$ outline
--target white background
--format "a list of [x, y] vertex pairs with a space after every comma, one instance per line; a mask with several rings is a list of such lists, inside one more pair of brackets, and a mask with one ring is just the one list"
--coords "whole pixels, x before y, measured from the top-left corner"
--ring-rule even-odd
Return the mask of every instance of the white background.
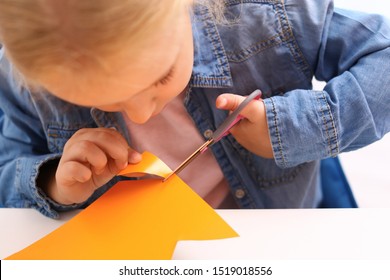
[[[240, 261], [217, 263], [213, 261], [196, 262], [174, 261], [167, 262], [163, 261], [149, 263], [141, 262], [119, 261], [113, 262], [103, 261], [99, 263], [86, 261], [56, 262], [51, 261], [41, 262], [6, 261], [2, 262], [2, 278], [8, 280], [31, 279], [31, 275], [38, 276], [41, 280], [50, 279], [87, 279], [91, 278], [100, 279], [232, 279], [236, 277], [225, 277], [221, 276], [213, 277], [163, 277], [159, 276], [153, 277], [128, 277], [118, 276], [118, 268], [128, 265], [135, 267], [151, 265], [166, 267], [174, 265], [181, 267], [194, 267], [209, 268], [215, 265], [232, 266], [238, 266], [259, 265], [272, 266], [274, 273], [271, 277], [262, 277], [266, 279], [320, 279], [353, 279], [357, 278], [366, 279], [389, 279], [388, 261], [347, 261], [341, 260], [303, 261], [273, 261], [265, 260], [253, 262]], [[360, 150], [339, 155], [360, 207], [390, 207], [390, 134], [381, 140]], [[336, 6], [346, 8], [385, 14], [390, 18], [390, 0], [335, 0]], [[248, 276], [244, 279], [256, 279]], [[318, 89], [322, 84], [316, 84]]]
[[[341, 154], [340, 159], [349, 182], [354, 192], [355, 197], [360, 207], [390, 207], [390, 133], [383, 138], [383, 139], [364, 148], [356, 151]], [[382, 14], [390, 18], [390, 1], [386, 0], [335, 0], [335, 6], [337, 7]], [[322, 87], [319, 83], [316, 87]]]

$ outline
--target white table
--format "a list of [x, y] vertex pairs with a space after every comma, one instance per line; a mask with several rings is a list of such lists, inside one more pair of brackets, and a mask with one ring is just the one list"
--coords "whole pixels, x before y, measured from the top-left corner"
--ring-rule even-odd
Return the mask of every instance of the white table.
[[[368, 209], [328, 209], [284, 210], [218, 210], [217, 212], [239, 233], [240, 237], [220, 240], [202, 241], [179, 241], [174, 254], [174, 259], [220, 259], [247, 259], [287, 260], [291, 259], [302, 260], [308, 259], [335, 260], [349, 259], [354, 260], [390, 260], [390, 209], [366, 208]], [[32, 243], [70, 219], [76, 212], [63, 214], [60, 220], [52, 220], [31, 209], [0, 209], [0, 258], [2, 259]]]

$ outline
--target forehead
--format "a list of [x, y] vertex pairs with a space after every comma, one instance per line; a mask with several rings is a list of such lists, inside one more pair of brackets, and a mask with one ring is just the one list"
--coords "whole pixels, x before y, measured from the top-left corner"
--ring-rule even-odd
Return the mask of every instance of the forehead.
[[184, 27], [183, 21], [177, 20], [181, 24], [176, 24], [162, 28], [149, 37], [143, 38], [142, 42], [138, 42], [138, 49], [134, 50], [134, 45], [123, 44], [115, 55], [108, 57], [99, 57], [103, 64], [103, 67], [85, 68], [81, 67], [79, 71], [73, 71], [64, 67], [50, 73], [46, 73], [42, 78], [41, 83], [51, 92], [58, 97], [75, 104], [86, 106], [96, 106], [119, 102], [128, 98], [138, 93], [157, 81], [172, 65], [176, 63], [176, 58], [180, 50]]

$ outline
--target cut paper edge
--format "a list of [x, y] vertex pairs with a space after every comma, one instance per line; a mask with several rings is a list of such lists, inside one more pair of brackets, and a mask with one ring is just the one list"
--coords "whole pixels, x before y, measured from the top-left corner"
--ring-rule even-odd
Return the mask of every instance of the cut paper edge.
[[130, 164], [124, 169], [120, 171], [117, 175], [133, 177], [133, 175], [138, 173], [147, 174], [154, 176], [158, 176], [164, 178], [169, 175], [172, 171], [166, 164], [154, 155], [149, 152], [144, 152], [142, 155], [142, 161], [137, 164]]
[[[163, 183], [161, 179], [132, 180], [119, 182], [88, 207], [63, 225], [36, 242], [22, 250], [6, 258], [10, 260], [15, 259], [97, 260], [113, 260], [136, 259], [140, 260], [153, 259], [171, 259], [178, 240], [204, 240], [230, 238], [239, 236], [211, 207], [175, 174], [171, 179]], [[141, 163], [125, 169], [125, 174], [137, 172], [156, 171], [159, 176], [171, 172], [163, 162], [150, 153], [145, 152]]]

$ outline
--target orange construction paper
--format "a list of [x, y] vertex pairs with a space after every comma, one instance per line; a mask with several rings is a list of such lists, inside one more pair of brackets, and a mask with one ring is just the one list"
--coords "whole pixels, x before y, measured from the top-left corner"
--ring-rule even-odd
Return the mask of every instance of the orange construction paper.
[[[176, 175], [164, 182], [160, 179], [131, 180], [119, 182], [92, 204], [63, 225], [31, 245], [7, 258], [12, 259], [83, 260], [168, 259], [172, 257], [176, 244], [180, 240], [202, 240], [234, 237], [239, 236], [213, 209]], [[144, 173], [151, 172], [155, 175], [164, 177], [172, 171], [163, 162], [153, 155], [146, 152], [140, 164], [130, 166], [119, 174]]]

